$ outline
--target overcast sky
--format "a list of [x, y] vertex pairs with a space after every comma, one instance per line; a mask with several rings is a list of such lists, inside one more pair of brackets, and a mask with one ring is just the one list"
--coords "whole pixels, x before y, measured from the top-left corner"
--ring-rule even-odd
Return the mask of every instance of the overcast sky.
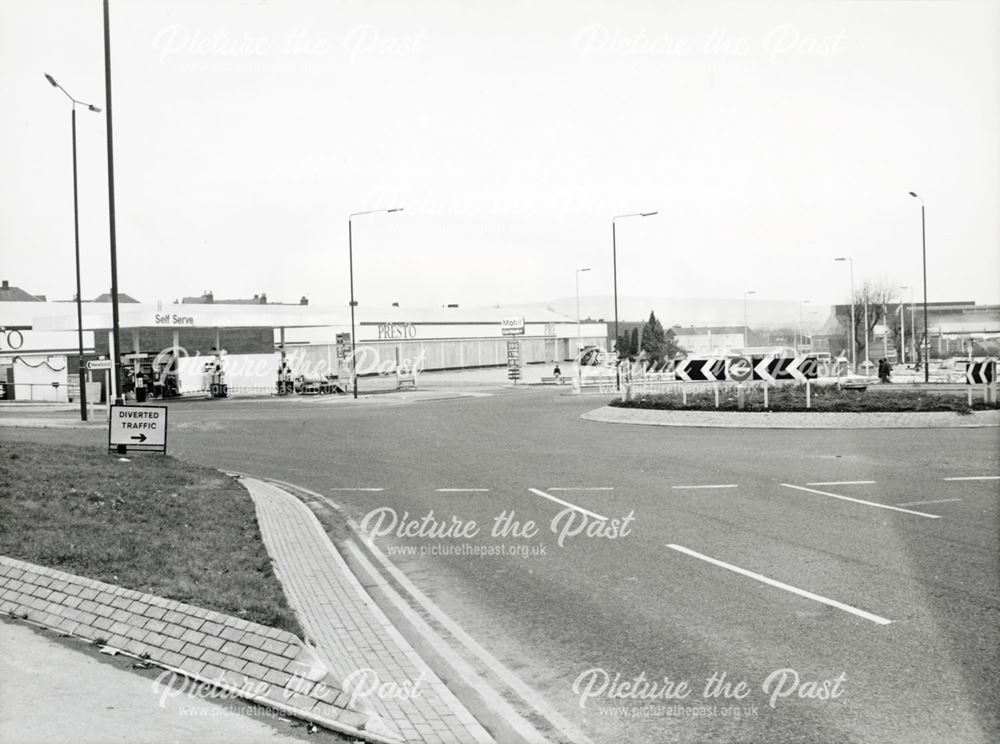
[[[110, 0], [119, 288], [147, 302], [214, 290], [217, 299], [266, 292], [271, 300], [347, 305], [348, 213], [400, 205], [404, 212], [354, 220], [355, 285], [361, 305], [507, 304], [572, 296], [578, 266], [583, 295], [612, 294], [611, 218], [616, 214], [659, 209], [659, 216], [618, 222], [618, 282], [621, 295], [740, 298], [752, 288], [762, 300], [845, 302], [849, 272], [834, 256], [854, 256], [855, 279], [921, 287], [920, 204], [906, 194], [914, 189], [926, 200], [929, 299], [1000, 303], [1000, 4], [993, 2], [607, 2], [236, 0]], [[69, 299], [74, 291], [70, 102], [42, 77], [49, 72], [76, 97], [105, 108], [102, 19], [100, 0], [0, 0], [0, 83], [5, 104], [0, 124], [2, 277], [31, 292]], [[78, 111], [83, 296], [92, 298], [109, 287], [105, 114]]]

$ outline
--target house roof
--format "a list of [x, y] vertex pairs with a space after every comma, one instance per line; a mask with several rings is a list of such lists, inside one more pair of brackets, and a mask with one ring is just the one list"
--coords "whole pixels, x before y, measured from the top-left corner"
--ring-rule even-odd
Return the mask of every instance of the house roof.
[[0, 301], [29, 302], [43, 302], [44, 298], [39, 297], [32, 295], [18, 287], [13, 287], [9, 285], [8, 281], [4, 280], [0, 286]]
[[[118, 292], [118, 299], [119, 303], [139, 303], [139, 300], [121, 292]], [[103, 293], [93, 300], [93, 302], [104, 303], [112, 303], [112, 295], [110, 293]]]

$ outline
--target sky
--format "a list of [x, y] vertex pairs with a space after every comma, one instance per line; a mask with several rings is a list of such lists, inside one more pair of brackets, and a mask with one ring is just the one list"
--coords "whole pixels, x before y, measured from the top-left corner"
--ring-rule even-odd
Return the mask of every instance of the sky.
[[[143, 301], [171, 300], [212, 290], [216, 298], [248, 297], [264, 291], [274, 301], [346, 306], [349, 299], [348, 214], [402, 206], [405, 211], [353, 219], [354, 290], [361, 306], [506, 305], [575, 297], [578, 267], [581, 295], [609, 303], [613, 288], [612, 217], [642, 211], [659, 213], [616, 222], [617, 282], [621, 296], [741, 300], [752, 289], [758, 301], [845, 303], [850, 287], [849, 269], [836, 256], [852, 256], [854, 281], [922, 287], [921, 205], [906, 192], [918, 191], [926, 205], [928, 300], [1000, 303], [1000, 2], [751, 2], [383, 0], [110, 0], [118, 287]], [[99, 0], [0, 0], [0, 90], [6, 105], [0, 124], [0, 275], [28, 292], [68, 300], [74, 292], [71, 102], [42, 77], [48, 72], [75, 97], [106, 110], [102, 9]], [[110, 287], [106, 117], [83, 109], [77, 115], [82, 295], [93, 298]]]

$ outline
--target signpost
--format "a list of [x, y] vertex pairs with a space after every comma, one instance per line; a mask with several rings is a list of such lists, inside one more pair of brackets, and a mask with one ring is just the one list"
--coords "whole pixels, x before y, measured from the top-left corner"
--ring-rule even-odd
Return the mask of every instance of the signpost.
[[99, 359], [95, 360], [91, 360], [87, 362], [87, 369], [91, 371], [104, 370], [111, 370], [114, 366], [113, 361], [109, 359]]
[[507, 342], [507, 354], [508, 378], [514, 381], [515, 385], [521, 375], [520, 348], [518, 339], [509, 339]]
[[110, 406], [109, 443], [109, 450], [115, 450], [121, 454], [126, 454], [128, 450], [161, 452], [166, 455], [167, 422], [168, 410], [167, 406], [125, 405], [117, 405]]

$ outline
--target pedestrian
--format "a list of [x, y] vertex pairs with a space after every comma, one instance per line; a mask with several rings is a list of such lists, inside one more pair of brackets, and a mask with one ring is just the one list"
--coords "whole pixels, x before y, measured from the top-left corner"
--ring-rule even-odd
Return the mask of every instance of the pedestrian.
[[552, 373], [556, 383], [559, 383], [561, 379], [561, 370], [557, 362]]

